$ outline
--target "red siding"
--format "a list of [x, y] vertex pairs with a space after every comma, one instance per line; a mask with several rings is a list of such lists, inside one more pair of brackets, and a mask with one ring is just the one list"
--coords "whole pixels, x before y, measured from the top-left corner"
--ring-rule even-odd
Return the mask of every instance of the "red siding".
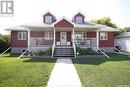
[[96, 32], [87, 32], [87, 38], [96, 38]]
[[75, 22], [76, 22], [76, 17], [79, 16], [83, 17], [83, 23], [84, 21], [84, 17], [85, 19], [84, 15], [83, 15], [80, 13], [79, 13], [75, 15], [72, 21]]
[[30, 34], [31, 32], [30, 36], [33, 37], [44, 37], [44, 32], [40, 31], [31, 31]]
[[99, 47], [114, 47], [114, 32], [108, 32], [108, 40], [100, 40], [99, 43]]
[[71, 43], [71, 32], [67, 32], [67, 41], [70, 41]]
[[52, 16], [52, 20], [53, 24], [56, 20], [56, 19], [52, 14], [48, 12], [49, 13], [44, 14], [43, 16], [43, 20], [44, 24], [45, 22], [44, 18], [45, 20], [45, 16]]
[[60, 32], [56, 32], [56, 41], [60, 41]]
[[72, 24], [66, 20], [64, 19], [61, 20], [61, 21], [55, 24], [55, 27], [73, 27], [73, 24]]
[[[56, 32], [56, 41], [60, 41], [60, 33], [62, 32]], [[67, 41], [70, 41], [71, 43], [71, 32], [67, 32]]]
[[27, 39], [25, 40], [18, 40], [18, 39], [17, 35], [18, 37], [18, 32], [16, 31], [11, 31], [11, 47], [27, 47], [28, 43]]

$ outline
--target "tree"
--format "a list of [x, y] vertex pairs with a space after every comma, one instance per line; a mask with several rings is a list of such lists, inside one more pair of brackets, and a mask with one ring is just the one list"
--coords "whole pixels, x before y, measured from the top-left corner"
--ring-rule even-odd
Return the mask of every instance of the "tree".
[[7, 49], [10, 45], [10, 35], [0, 35], [0, 53]]
[[126, 27], [118, 29], [121, 31], [116, 32], [115, 36], [116, 35], [120, 35], [122, 33], [126, 32], [130, 32], [130, 27]]
[[113, 28], [117, 28], [116, 24], [115, 24], [111, 22], [111, 18], [109, 17], [101, 17], [103, 18], [97, 19], [92, 20], [90, 21], [98, 24], [106, 25]]

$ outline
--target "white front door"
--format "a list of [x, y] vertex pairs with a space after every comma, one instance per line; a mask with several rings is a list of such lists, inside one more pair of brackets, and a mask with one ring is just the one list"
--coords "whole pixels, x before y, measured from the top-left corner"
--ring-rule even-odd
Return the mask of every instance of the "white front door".
[[66, 43], [67, 39], [66, 41], [67, 37], [66, 32], [62, 32], [61, 31], [60, 36], [61, 45], [66, 45]]

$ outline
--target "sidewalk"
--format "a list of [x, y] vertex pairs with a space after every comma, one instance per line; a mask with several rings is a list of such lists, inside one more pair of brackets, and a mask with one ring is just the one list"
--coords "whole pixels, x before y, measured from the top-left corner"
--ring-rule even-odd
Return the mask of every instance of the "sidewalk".
[[57, 61], [51, 73], [48, 83], [47, 87], [81, 87], [81, 85], [79, 77], [73, 64], [71, 59], [57, 59]]

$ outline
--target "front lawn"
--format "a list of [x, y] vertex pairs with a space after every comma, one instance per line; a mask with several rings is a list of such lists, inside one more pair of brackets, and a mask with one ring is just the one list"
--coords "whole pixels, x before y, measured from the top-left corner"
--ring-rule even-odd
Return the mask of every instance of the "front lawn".
[[112, 59], [102, 58], [81, 58], [73, 59], [73, 61], [75, 65], [81, 81], [83, 87], [120, 87], [124, 86], [126, 87], [130, 87], [130, 57], [124, 55], [116, 54], [108, 54], [111, 58]]
[[0, 57], [0, 87], [46, 87], [48, 79], [49, 79], [49, 76], [54, 65], [55, 61], [54, 59], [39, 59], [23, 58], [17, 59], [17, 57], [11, 56], [7, 56], [5, 57]]

